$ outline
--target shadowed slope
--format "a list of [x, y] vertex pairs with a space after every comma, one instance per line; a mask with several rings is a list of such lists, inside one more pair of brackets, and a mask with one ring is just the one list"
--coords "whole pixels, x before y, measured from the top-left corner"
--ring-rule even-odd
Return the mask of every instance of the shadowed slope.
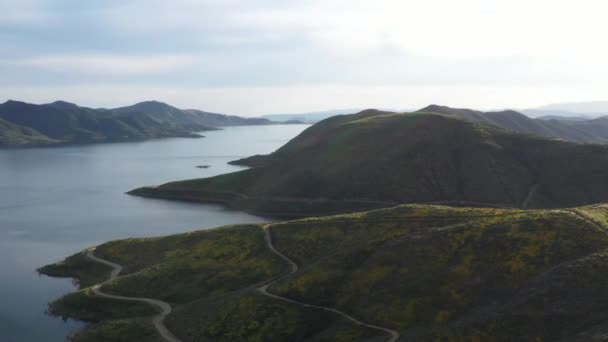
[[[12, 130], [0, 129], [0, 140], [7, 140], [6, 146], [64, 144], [77, 144], [140, 140], [155, 138], [178, 137], [201, 137], [192, 133], [192, 129], [183, 126], [157, 121], [147, 114], [142, 112], [124, 114], [109, 110], [99, 110], [87, 108], [64, 102], [57, 102], [45, 105], [37, 105], [14, 101], [9, 101], [0, 105], [0, 119], [13, 125]], [[16, 134], [20, 134], [20, 139], [10, 138]], [[15, 129], [18, 125], [19, 129]]]
[[323, 121], [309, 128], [271, 155], [241, 160], [241, 164], [253, 164], [256, 168], [210, 178], [169, 183], [156, 188], [136, 189], [132, 194], [163, 198], [220, 202], [260, 214], [296, 214], [308, 216], [389, 206], [395, 203], [433, 203], [438, 202], [483, 203], [497, 206], [538, 208], [574, 206], [599, 202], [608, 199], [608, 183], [603, 181], [608, 175], [608, 147], [577, 144], [509, 132], [490, 125], [467, 121], [448, 115], [425, 113], [398, 114], [369, 110], [353, 115], [337, 116]]
[[608, 143], [608, 118], [602, 117], [595, 119], [563, 120], [563, 118], [551, 119], [531, 118], [521, 113], [511, 110], [492, 112], [483, 112], [467, 109], [452, 108], [444, 106], [431, 105], [420, 110], [420, 112], [428, 112], [452, 115], [458, 117], [471, 121], [492, 124], [499, 127], [516, 132], [531, 134], [544, 137], [582, 143], [591, 143], [604, 144]]

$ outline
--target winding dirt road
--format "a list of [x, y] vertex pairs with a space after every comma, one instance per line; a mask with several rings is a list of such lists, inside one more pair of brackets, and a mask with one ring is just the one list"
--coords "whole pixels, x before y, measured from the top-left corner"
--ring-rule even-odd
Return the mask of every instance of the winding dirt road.
[[399, 339], [400, 335], [397, 331], [371, 324], [363, 322], [342, 311], [333, 308], [304, 303], [284, 297], [273, 294], [268, 292], [268, 288], [282, 279], [296, 273], [299, 269], [297, 264], [275, 248], [272, 242], [272, 238], [270, 230], [271, 225], [265, 225], [263, 227], [265, 234], [265, 240], [268, 247], [271, 251], [289, 264], [291, 268], [289, 272], [279, 277], [264, 285], [257, 288], [259, 292], [269, 297], [305, 307], [318, 309], [334, 313], [339, 315], [358, 325], [362, 326], [383, 332], [390, 336], [388, 342], [394, 342]]
[[92, 291], [98, 296], [116, 300], [133, 301], [143, 302], [161, 309], [160, 313], [153, 317], [153, 324], [161, 336], [168, 342], [182, 342], [178, 338], [173, 335], [167, 328], [164, 323], [164, 320], [172, 311], [171, 305], [163, 301], [148, 298], [130, 297], [107, 294], [101, 291], [100, 287], [110, 281], [116, 278], [121, 272], [123, 268], [121, 265], [96, 257], [94, 253], [95, 248], [92, 248], [87, 251], [86, 256], [93, 261], [106, 265], [112, 268], [109, 279], [102, 283], [93, 286]]
[[[601, 232], [606, 233], [608, 234], [608, 227], [604, 227], [601, 223], [596, 221], [590, 217], [589, 217], [575, 208], [571, 208], [573, 209], [566, 209], [562, 210], [562, 211], [573, 215], [579, 219], [586, 222], [587, 223], [597, 230]], [[599, 207], [608, 208], [608, 206], [606, 205], [596, 205]]]

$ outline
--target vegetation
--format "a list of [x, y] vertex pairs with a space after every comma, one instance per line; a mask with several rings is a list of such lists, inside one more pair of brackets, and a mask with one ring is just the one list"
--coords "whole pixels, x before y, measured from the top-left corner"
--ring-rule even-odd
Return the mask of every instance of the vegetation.
[[284, 267], [265, 246], [263, 232], [257, 225], [243, 225], [214, 230], [203, 231], [157, 239], [133, 239], [111, 242], [100, 246], [96, 252], [100, 257], [125, 265], [124, 276], [101, 287], [105, 292], [137, 297], [157, 298], [170, 303], [186, 303], [208, 295], [217, 295], [240, 289], [247, 285], [254, 284], [280, 274]]
[[88, 288], [77, 292], [65, 295], [61, 300], [49, 304], [49, 313], [56, 316], [66, 318], [76, 317], [80, 320], [91, 322], [139, 317], [151, 316], [157, 313], [156, 308], [140, 302], [125, 301], [109, 299], [102, 297], [96, 296], [91, 289]]
[[[281, 224], [275, 227], [275, 245], [289, 257], [300, 262], [303, 270], [281, 282], [271, 290], [281, 295], [301, 301], [335, 307], [381, 325], [397, 328], [407, 341], [423, 335], [425, 340], [454, 335], [449, 332], [453, 326], [465, 332], [469, 340], [480, 331], [499, 340], [512, 335], [510, 329], [522, 329], [520, 340], [532, 340], [536, 335], [548, 341], [563, 337], [563, 328], [553, 329], [549, 318], [538, 321], [535, 317], [552, 316], [552, 304], [567, 296], [580, 278], [568, 278], [569, 286], [560, 286], [558, 282], [545, 283], [543, 279], [560, 267], [571, 266], [608, 247], [608, 236], [571, 214], [560, 211], [513, 211], [491, 210], [492, 216], [477, 216], [488, 209], [453, 209], [449, 217], [456, 222], [437, 222], [433, 217], [439, 214], [434, 207], [403, 207], [400, 212], [404, 222], [380, 222], [372, 227], [363, 223], [369, 218], [365, 214], [353, 221], [311, 220]], [[513, 306], [523, 293], [528, 292], [537, 306], [534, 314]], [[543, 300], [534, 297], [539, 285], [552, 288], [550, 295], [543, 294]], [[580, 296], [578, 304], [595, 308], [594, 298]], [[419, 217], [420, 212], [431, 220], [403, 223], [410, 219]], [[487, 316], [494, 316], [494, 325], [480, 324]], [[573, 313], [559, 320], [563, 327], [568, 327], [567, 319], [572, 319]]]
[[5, 120], [0, 119], [0, 147], [5, 146], [18, 146], [37, 145], [52, 144], [54, 141], [34, 130], [33, 129], [13, 124]]
[[434, 105], [431, 105], [420, 110], [420, 112], [430, 112], [451, 115], [475, 122], [481, 122], [491, 124], [511, 131], [564, 140], [574, 142], [604, 144], [608, 143], [608, 117], [602, 117], [595, 119], [583, 119], [574, 120], [561, 117], [553, 118], [541, 118], [533, 119], [521, 113], [512, 110], [508, 110], [496, 112], [483, 112], [467, 109], [460, 109]]
[[172, 331], [179, 332], [181, 337], [189, 341], [257, 341], [261, 342], [272, 341], [337, 341], [363, 341], [375, 337], [382, 341], [384, 336], [375, 331], [357, 326], [330, 313], [313, 309], [301, 307], [266, 297], [252, 291], [248, 291], [225, 296], [215, 297], [207, 300], [194, 302], [178, 309], [174, 314], [169, 317], [168, 326]]
[[158, 334], [150, 321], [145, 319], [132, 319], [128, 320], [119, 320], [107, 321], [87, 326], [81, 331], [70, 337], [71, 342], [105, 342], [109, 341], [116, 342], [130, 342], [135, 341], [158, 342], [164, 342], [164, 339]]
[[164, 103], [156, 101], [145, 101], [131, 106], [114, 109], [115, 112], [126, 113], [141, 112], [149, 115], [156, 120], [160, 122], [175, 124], [190, 128], [195, 131], [214, 129], [214, 127], [231, 126], [256, 125], [263, 125], [274, 124], [270, 120], [259, 118], [245, 118], [236, 116], [220, 114], [191, 109], [185, 110], [179, 109]]
[[140, 140], [154, 138], [177, 137], [201, 137], [193, 132], [192, 127], [168, 122], [159, 121], [144, 112], [122, 112], [110, 110], [102, 110], [80, 107], [76, 105], [64, 102], [57, 102], [45, 105], [37, 105], [14, 101], [9, 101], [0, 105], [0, 119], [11, 124], [10, 129], [0, 129], [0, 141], [5, 142], [2, 147], [29, 145], [74, 144]]
[[[268, 289], [272, 293], [306, 303], [334, 307], [363, 321], [400, 331], [402, 341], [487, 341], [523, 340], [549, 341], [567, 339], [591, 340], [605, 332], [598, 324], [608, 319], [608, 301], [603, 299], [608, 280], [608, 238], [607, 231], [608, 209], [600, 205], [564, 210], [526, 210], [483, 208], [458, 208], [428, 205], [402, 205], [393, 208], [350, 214], [275, 223], [270, 227], [275, 247], [300, 266], [296, 273], [280, 280]], [[96, 254], [126, 267], [121, 276], [103, 287], [104, 291], [129, 296], [146, 296], [171, 302], [174, 309], [165, 324], [183, 341], [337, 341], [386, 340], [386, 334], [354, 325], [335, 314], [266, 297], [255, 290], [257, 286], [286, 272], [288, 265], [266, 247], [261, 225], [239, 225], [160, 238], [132, 239], [109, 242], [98, 247]], [[53, 303], [65, 316], [103, 318], [114, 332], [125, 326], [129, 334], [142, 328], [132, 328], [132, 320], [152, 313], [139, 308], [113, 310], [108, 299], [98, 302], [86, 289]], [[119, 334], [104, 341], [121, 341]]]
[[274, 216], [316, 216], [389, 207], [399, 203], [451, 203], [471, 205], [482, 203], [506, 207], [546, 208], [579, 206], [608, 200], [608, 183], [603, 181], [608, 175], [608, 146], [578, 144], [510, 132], [491, 125], [463, 120], [451, 115], [424, 113], [398, 114], [369, 110], [353, 115], [335, 116], [311, 127], [269, 156], [257, 156], [236, 162], [255, 168], [215, 177], [170, 183], [153, 188], [141, 188], [130, 192], [136, 195], [193, 201], [218, 202], [258, 214]]
[[132, 106], [113, 109], [92, 109], [61, 101], [42, 105], [37, 105], [14, 101], [9, 101], [0, 105], [0, 147], [13, 147], [64, 144], [76, 144], [141, 140], [154, 138], [181, 137], [197, 138], [201, 136], [193, 132], [216, 130], [218, 126], [241, 125], [255, 125], [272, 124], [270, 120], [223, 115], [196, 110], [182, 110], [163, 103], [153, 101], [143, 102]]
[[76, 284], [82, 289], [89, 287], [95, 284], [101, 283], [107, 279], [111, 270], [108, 266], [95, 262], [86, 257], [85, 252], [84, 251], [73, 255], [58, 263], [47, 265], [38, 269], [38, 272], [47, 275], [54, 277], [67, 278], [73, 278]]

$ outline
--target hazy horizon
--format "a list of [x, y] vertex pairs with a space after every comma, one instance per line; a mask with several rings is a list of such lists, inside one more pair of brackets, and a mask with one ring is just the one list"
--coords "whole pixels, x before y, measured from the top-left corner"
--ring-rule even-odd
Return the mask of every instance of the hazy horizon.
[[91, 2], [36, 0], [0, 1], [0, 73], [0, 101], [11, 99], [35, 103], [63, 100], [91, 107], [117, 107], [147, 100], [157, 100], [181, 107], [248, 116], [267, 114], [309, 112], [345, 108], [420, 108], [432, 103], [485, 110], [500, 108], [532, 108], [555, 103], [605, 100], [608, 49], [601, 43], [607, 24], [602, 17], [608, 5], [592, 0], [575, 3], [543, 0], [531, 3], [520, 0], [500, 3], [475, 0], [414, 2], [390, 0], [378, 1], [309, 0], [292, 3], [270, 0], [256, 1], [180, 0], [171, 2], [142, 0]]

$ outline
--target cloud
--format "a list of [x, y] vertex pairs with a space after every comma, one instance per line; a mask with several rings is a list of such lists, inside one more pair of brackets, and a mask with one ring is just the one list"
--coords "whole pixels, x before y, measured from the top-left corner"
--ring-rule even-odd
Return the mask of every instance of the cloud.
[[20, 0], [16, 1], [12, 0], [0, 0], [0, 25], [8, 26], [9, 25], [38, 25], [47, 24], [52, 21], [53, 16], [48, 12], [49, 0]]
[[190, 67], [196, 62], [192, 56], [184, 55], [141, 56], [99, 55], [51, 55], [28, 58], [14, 62], [12, 63], [16, 65], [30, 67], [52, 72], [64, 72], [90, 74], [111, 74], [128, 75], [172, 72]]
[[[416, 95], [428, 102], [455, 103], [457, 97], [466, 100], [457, 103], [482, 107], [491, 99], [499, 107], [518, 102], [536, 104], [535, 100], [588, 100], [580, 94], [592, 94], [597, 98], [605, 97], [599, 91], [608, 76], [608, 45], [602, 44], [608, 23], [603, 17], [608, 10], [608, 2], [597, 0], [522, 0], [500, 1], [474, 0], [303, 0], [295, 1], [273, 0], [110, 0], [100, 1], [0, 0], [0, 75], [0, 85], [9, 93], [22, 94], [25, 87], [42, 87], [52, 95], [64, 90], [70, 96], [71, 87], [89, 87], [92, 82], [133, 94], [115, 94], [117, 98], [138, 98], [138, 84], [160, 90], [150, 95], [174, 94], [172, 98], [197, 100], [194, 92], [219, 105], [221, 99], [228, 99], [213, 110], [224, 111], [258, 105], [260, 111], [289, 111], [283, 104], [291, 103], [293, 110], [313, 110], [317, 107], [353, 107], [365, 103], [394, 106], [400, 92], [409, 92], [401, 96], [404, 108]], [[253, 93], [274, 101], [259, 101], [251, 97]], [[186, 94], [183, 98], [171, 91], [171, 87]], [[307, 102], [310, 91], [310, 99], [318, 99], [318, 106]], [[336, 87], [348, 89], [343, 97]], [[322, 97], [322, 89], [335, 96]], [[218, 97], [209, 96], [216, 88]], [[349, 97], [350, 103], [337, 103]]]

